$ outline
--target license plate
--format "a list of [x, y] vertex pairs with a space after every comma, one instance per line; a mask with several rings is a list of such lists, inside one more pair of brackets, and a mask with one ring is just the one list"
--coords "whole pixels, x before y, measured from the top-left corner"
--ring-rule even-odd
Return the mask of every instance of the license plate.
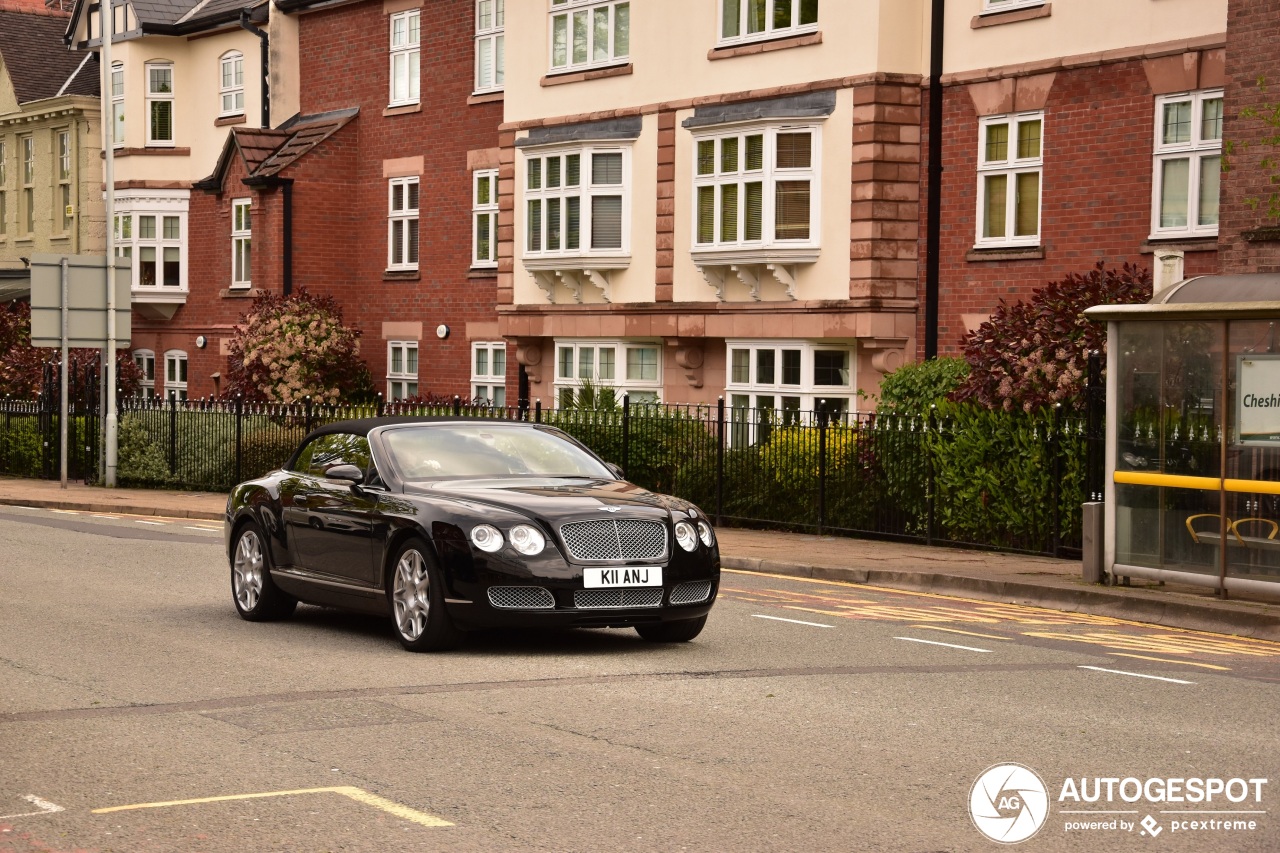
[[650, 567], [585, 568], [584, 569], [584, 587], [589, 589], [598, 588], [631, 587], [657, 587], [662, 585], [662, 567]]

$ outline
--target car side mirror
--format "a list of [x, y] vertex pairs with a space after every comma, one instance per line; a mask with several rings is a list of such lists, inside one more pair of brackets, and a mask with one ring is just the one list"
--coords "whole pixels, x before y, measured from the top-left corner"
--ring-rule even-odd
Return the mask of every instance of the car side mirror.
[[613, 474], [616, 479], [621, 480], [625, 480], [624, 472], [621, 466], [614, 463], [606, 462], [605, 465]]
[[347, 464], [340, 464], [332, 467], [325, 471], [324, 475], [325, 479], [357, 484], [364, 480], [364, 473], [358, 466]]

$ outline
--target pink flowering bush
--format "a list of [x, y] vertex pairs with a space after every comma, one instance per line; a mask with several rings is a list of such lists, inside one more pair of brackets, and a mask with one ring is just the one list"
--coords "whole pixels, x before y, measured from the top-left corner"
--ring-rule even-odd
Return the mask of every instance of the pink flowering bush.
[[300, 401], [308, 397], [318, 403], [334, 403], [370, 393], [371, 385], [367, 367], [359, 356], [359, 331], [345, 326], [340, 308], [332, 297], [314, 295], [302, 290], [287, 298], [272, 292], [259, 297], [244, 317], [230, 346], [230, 369], [229, 396], [241, 395], [247, 400], [288, 403]]
[[973, 401], [991, 409], [1031, 412], [1060, 403], [1070, 405], [1082, 400], [1087, 374], [1088, 352], [1104, 350], [1106, 326], [1088, 321], [1082, 311], [1095, 305], [1144, 303], [1152, 298], [1152, 274], [1143, 267], [1126, 263], [1122, 269], [1106, 269], [1102, 261], [1086, 274], [1072, 274], [1035, 291], [1030, 301], [1009, 305], [1002, 302], [992, 318], [962, 339], [963, 355], [969, 366], [969, 376], [951, 397], [958, 401]]

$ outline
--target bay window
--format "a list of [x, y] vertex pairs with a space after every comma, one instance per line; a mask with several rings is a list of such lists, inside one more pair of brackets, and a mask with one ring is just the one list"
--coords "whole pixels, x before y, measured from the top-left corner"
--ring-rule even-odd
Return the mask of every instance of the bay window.
[[531, 154], [526, 158], [526, 190], [525, 255], [537, 257], [599, 255], [610, 256], [625, 255], [628, 250], [630, 149], [626, 148], [589, 146], [569, 151]]
[[1154, 156], [1152, 237], [1185, 236], [1216, 236], [1218, 231], [1223, 119], [1223, 94], [1220, 89], [1157, 98]]

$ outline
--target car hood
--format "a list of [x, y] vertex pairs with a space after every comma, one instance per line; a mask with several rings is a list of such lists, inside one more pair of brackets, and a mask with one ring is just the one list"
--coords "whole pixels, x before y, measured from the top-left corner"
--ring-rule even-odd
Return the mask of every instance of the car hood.
[[620, 517], [655, 516], [668, 517], [672, 511], [686, 512], [692, 505], [680, 499], [652, 492], [622, 481], [526, 477], [526, 478], [447, 480], [407, 483], [404, 488], [406, 493], [458, 498], [499, 507], [521, 514], [531, 514], [557, 521], [589, 514], [598, 517], [605, 512], [616, 513]]

